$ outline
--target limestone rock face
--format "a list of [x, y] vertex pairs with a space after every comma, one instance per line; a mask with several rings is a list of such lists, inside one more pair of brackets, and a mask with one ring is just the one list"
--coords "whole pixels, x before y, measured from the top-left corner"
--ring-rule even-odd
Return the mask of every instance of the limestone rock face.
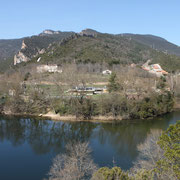
[[79, 34], [83, 36], [87, 36], [94, 37], [98, 34], [98, 32], [92, 29], [84, 29], [86, 30], [82, 30]]
[[16, 55], [15, 53], [14, 60], [14, 65], [18, 64], [22, 62], [26, 62], [30, 60], [31, 59], [27, 57], [21, 50], [25, 50], [27, 47], [27, 46], [24, 41], [24, 39], [22, 42], [21, 49]]
[[46, 30], [45, 30], [39, 35], [44, 36], [42, 35], [47, 35], [60, 34], [60, 31]]
[[45, 49], [44, 48], [40, 50], [38, 48], [38, 54], [44, 54], [45, 53]]
[[22, 43], [21, 49], [25, 49], [27, 47], [24, 41], [24, 39]]
[[31, 58], [32, 58], [38, 55], [38, 54], [42, 54], [45, 53], [45, 49], [44, 48], [42, 49], [37, 48], [37, 53], [33, 54], [30, 54], [29, 57], [24, 53], [28, 47], [23, 40], [22, 44], [21, 49], [18, 53], [15, 54], [14, 59], [14, 65], [24, 62], [27, 62], [31, 60]]
[[26, 62], [30, 60], [31, 59], [26, 56], [20, 51], [14, 56], [14, 65], [18, 64], [22, 62]]

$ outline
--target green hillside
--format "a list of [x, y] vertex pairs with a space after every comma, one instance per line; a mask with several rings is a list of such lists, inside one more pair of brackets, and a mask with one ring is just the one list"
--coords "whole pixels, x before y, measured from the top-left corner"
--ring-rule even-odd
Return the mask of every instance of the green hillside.
[[[55, 34], [42, 33], [37, 36], [28, 37], [23, 39], [26, 47], [20, 51], [27, 57], [32, 59], [29, 63], [37, 63], [37, 60], [40, 56], [41, 58], [40, 64], [47, 63], [51, 64], [53, 63], [60, 64], [73, 62], [78, 63], [97, 63], [101, 64], [104, 63], [110, 66], [114, 64], [129, 64], [133, 63], [141, 65], [149, 59], [152, 59], [152, 63], [159, 63], [163, 68], [169, 72], [179, 70], [180, 68], [180, 57], [175, 55], [170, 54], [176, 51], [177, 52], [173, 54], [178, 54], [179, 50], [179, 47], [159, 37], [154, 36], [150, 35], [139, 35], [125, 34], [121, 35], [103, 34], [91, 29], [87, 29], [77, 34], [73, 32], [59, 32], [49, 31]], [[12, 63], [10, 58], [13, 53], [9, 53], [10, 55], [6, 61], [2, 61], [0, 71], [4, 71], [9, 68]], [[44, 54], [38, 54], [42, 49], [46, 50]], [[164, 49], [169, 49], [168, 52], [164, 52]], [[2, 47], [0, 49], [2, 52]]]
[[133, 63], [137, 64], [141, 64], [145, 62], [151, 58], [153, 63], [160, 63], [163, 67], [165, 69], [169, 71], [180, 69], [180, 57], [175, 56], [166, 54], [162, 52], [157, 51], [143, 44], [137, 42], [133, 40], [126, 37], [112, 35], [108, 34], [103, 34], [99, 33], [94, 36], [86, 35], [82, 35], [84, 36], [78, 34], [74, 35], [60, 43], [53, 44], [50, 48], [47, 49], [46, 53], [33, 59], [36, 60], [40, 56], [41, 58], [41, 63], [54, 63], [59, 64], [71, 62], [82, 63], [106, 63], [110, 65], [117, 64], [129, 64]]
[[9, 58], [5, 59], [7, 60], [2, 60], [0, 63], [0, 73], [2, 73], [11, 68], [13, 68], [13, 57]]
[[50, 35], [46, 34], [42, 35], [41, 34], [38, 36], [32, 36], [24, 39], [24, 42], [27, 47], [27, 48], [21, 50], [21, 52], [27, 56], [27, 57], [31, 58], [38, 53], [38, 51], [44, 48], [45, 49], [52, 43], [61, 41], [61, 40], [70, 36], [75, 33], [71, 32], [59, 32], [59, 34], [54, 34]]
[[140, 43], [148, 46], [154, 49], [165, 52], [169, 54], [173, 54], [179, 56], [180, 56], [180, 47], [172, 43], [171, 43], [164, 39], [160, 37], [152, 35], [147, 35], [131, 34], [121, 34], [117, 36], [123, 36], [128, 37]]
[[11, 57], [20, 50], [22, 42], [23, 39], [11, 39], [7, 40], [0, 40], [0, 64], [1, 62], [2, 61], [3, 61]]
[[48, 49], [46, 53], [42, 55], [42, 61], [49, 61], [59, 63], [69, 62], [74, 61], [77, 63], [100, 63], [105, 62], [109, 64], [121, 64], [134, 63], [138, 63], [150, 58], [149, 53], [153, 50], [141, 44], [134, 41], [131, 41], [126, 38], [122, 37], [117, 37], [113, 35], [105, 34], [98, 34], [95, 36], [83, 36], [76, 34], [76, 35], [63, 42], [64, 43], [55, 44], [50, 48]]

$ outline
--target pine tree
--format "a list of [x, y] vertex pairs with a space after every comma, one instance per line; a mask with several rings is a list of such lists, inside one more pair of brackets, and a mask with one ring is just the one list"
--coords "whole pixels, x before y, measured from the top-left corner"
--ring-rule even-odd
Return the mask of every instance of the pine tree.
[[120, 86], [118, 82], [117, 83], [117, 78], [116, 73], [113, 72], [110, 77], [109, 79], [108, 90], [110, 93], [113, 92], [115, 92], [119, 90]]

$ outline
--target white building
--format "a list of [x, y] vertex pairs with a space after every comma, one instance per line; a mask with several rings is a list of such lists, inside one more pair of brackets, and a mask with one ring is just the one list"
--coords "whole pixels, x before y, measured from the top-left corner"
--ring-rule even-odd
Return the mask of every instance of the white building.
[[102, 71], [102, 74], [105, 75], [111, 75], [112, 73], [113, 72], [109, 70], [106, 70]]
[[43, 73], [47, 72], [52, 73], [62, 73], [62, 70], [58, 68], [59, 67], [55, 64], [56, 65], [41, 65], [37, 66], [37, 72], [39, 73]]

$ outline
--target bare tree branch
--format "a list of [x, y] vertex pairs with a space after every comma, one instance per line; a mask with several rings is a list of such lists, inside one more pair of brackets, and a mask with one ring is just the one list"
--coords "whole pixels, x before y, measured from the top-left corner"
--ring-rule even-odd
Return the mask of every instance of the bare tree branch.
[[53, 161], [53, 164], [50, 170], [49, 175], [49, 180], [77, 180], [90, 179], [92, 175], [97, 169], [97, 167], [93, 161], [90, 155], [91, 151], [88, 145], [88, 143], [82, 143], [78, 142], [78, 143], [74, 145], [70, 144], [69, 143], [66, 147], [66, 154], [58, 155], [57, 155]]

